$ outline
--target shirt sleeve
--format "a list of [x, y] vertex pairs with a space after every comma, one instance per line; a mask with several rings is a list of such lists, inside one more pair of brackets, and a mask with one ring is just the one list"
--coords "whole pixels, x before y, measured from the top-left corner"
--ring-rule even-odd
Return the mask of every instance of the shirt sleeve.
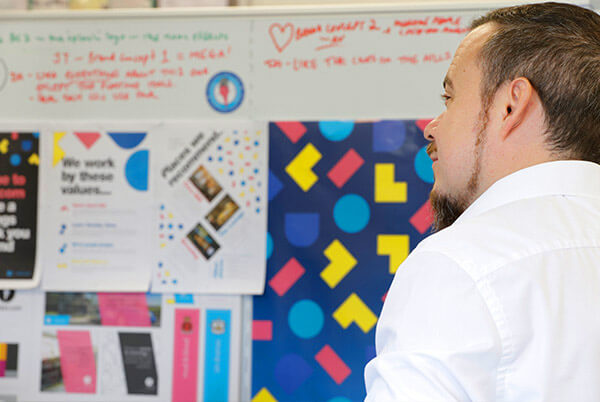
[[475, 282], [455, 261], [441, 253], [427, 251], [423, 252], [414, 251], [398, 269], [387, 296], [376, 330], [376, 342], [377, 356], [365, 367], [365, 379], [367, 391], [366, 401], [412, 401], [461, 400], [488, 401], [495, 400], [496, 390], [496, 372], [502, 349], [497, 327]]

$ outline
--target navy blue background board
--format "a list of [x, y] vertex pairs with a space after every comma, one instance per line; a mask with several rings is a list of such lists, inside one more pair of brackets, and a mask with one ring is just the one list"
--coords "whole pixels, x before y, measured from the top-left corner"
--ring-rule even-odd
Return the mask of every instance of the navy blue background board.
[[428, 197], [433, 181], [431, 162], [425, 152], [426, 141], [422, 131], [428, 120], [345, 122], [279, 122], [270, 124], [270, 154], [267, 287], [263, 296], [254, 297], [252, 401], [332, 401], [361, 400], [365, 394], [363, 371], [365, 365], [375, 354], [374, 339], [376, 318], [380, 313], [386, 293], [398, 264], [430, 232], [431, 216]]

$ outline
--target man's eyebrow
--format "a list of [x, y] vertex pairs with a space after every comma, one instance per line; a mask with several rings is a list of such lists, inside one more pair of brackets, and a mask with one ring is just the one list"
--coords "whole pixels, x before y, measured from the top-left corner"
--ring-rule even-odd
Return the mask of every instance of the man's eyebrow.
[[448, 76], [445, 76], [444, 80], [443, 81], [443, 88], [446, 89], [453, 89], [453, 84], [451, 80]]

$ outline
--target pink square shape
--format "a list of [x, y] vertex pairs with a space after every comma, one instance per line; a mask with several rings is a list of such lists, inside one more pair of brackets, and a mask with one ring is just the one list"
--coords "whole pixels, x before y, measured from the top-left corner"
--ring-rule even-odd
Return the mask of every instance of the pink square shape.
[[332, 182], [340, 189], [356, 172], [363, 164], [364, 160], [352, 147], [336, 164], [328, 173], [327, 175]]
[[433, 212], [429, 199], [424, 205], [420, 207], [418, 211], [408, 220], [418, 232], [422, 234], [426, 232], [431, 226], [433, 222]]
[[338, 385], [345, 381], [346, 378], [351, 374], [351, 370], [329, 345], [325, 345], [315, 356], [315, 358], [320, 365]]
[[252, 337], [253, 341], [272, 341], [272, 321], [268, 320], [253, 320]]
[[289, 138], [292, 143], [296, 143], [307, 131], [306, 127], [302, 123], [295, 121], [290, 121], [288, 122], [277, 122], [275, 123], [285, 135]]
[[283, 296], [298, 280], [305, 272], [305, 270], [299, 262], [293, 257], [269, 280], [269, 285], [279, 296]]

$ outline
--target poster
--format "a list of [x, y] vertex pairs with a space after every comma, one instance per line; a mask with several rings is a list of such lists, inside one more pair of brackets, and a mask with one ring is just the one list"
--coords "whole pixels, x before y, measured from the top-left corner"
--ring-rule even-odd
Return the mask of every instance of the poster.
[[216, 396], [227, 395], [230, 400], [241, 400], [240, 372], [242, 364], [242, 297], [181, 294], [66, 292], [47, 292], [36, 290], [0, 292], [0, 368], [0, 400], [52, 402], [109, 402], [162, 401], [179, 400], [214, 401]]
[[152, 133], [159, 150], [154, 160], [157, 201], [158, 235], [155, 242], [159, 260], [153, 265], [152, 288], [154, 292], [250, 294], [261, 294], [264, 288], [266, 243], [267, 201], [267, 158], [268, 140], [266, 123], [241, 121], [237, 122], [192, 122], [163, 125]]
[[161, 376], [170, 370], [170, 366], [163, 363], [165, 347], [170, 338], [164, 331], [165, 299], [162, 295], [145, 293], [47, 292], [41, 292], [41, 301], [37, 307], [36, 320], [42, 324], [38, 334], [35, 352], [38, 357], [29, 379], [31, 386], [19, 394], [26, 400], [47, 401], [134, 401], [140, 396], [156, 401], [168, 400], [167, 394], [162, 391]]
[[41, 322], [34, 320], [37, 308], [42, 303], [41, 292], [37, 290], [0, 290], [0, 401], [18, 401], [23, 400], [24, 391], [31, 385], [32, 376], [36, 369], [37, 352], [36, 347], [41, 331]]
[[0, 132], [0, 288], [32, 288], [36, 286], [39, 280], [39, 250], [37, 242], [38, 226], [38, 199], [39, 165], [40, 161], [39, 152], [39, 132], [18, 132]]
[[44, 145], [49, 156], [44, 164], [45, 178], [45, 192], [48, 196], [48, 201], [43, 211], [45, 220], [43, 236], [46, 240], [45, 249], [43, 286], [45, 290], [61, 291], [147, 291], [151, 274], [148, 268], [153, 262], [150, 244], [152, 224], [152, 201], [150, 171], [149, 167], [151, 147], [148, 130], [135, 125], [126, 127], [122, 124], [113, 127], [89, 124], [80, 126], [72, 124], [66, 127], [50, 127], [43, 132]]
[[151, 336], [147, 333], [121, 333], [120, 331], [119, 336], [123, 362], [126, 378], [128, 394], [140, 394], [157, 395], [157, 388], [158, 382], [155, 358], [153, 348]]
[[252, 395], [256, 400], [348, 402], [365, 399], [364, 366], [375, 354], [375, 326], [396, 269], [408, 254], [429, 232], [432, 221], [428, 198], [434, 178], [423, 132], [428, 120], [272, 122], [270, 126], [269, 233], [267, 284], [264, 296], [254, 297]]

